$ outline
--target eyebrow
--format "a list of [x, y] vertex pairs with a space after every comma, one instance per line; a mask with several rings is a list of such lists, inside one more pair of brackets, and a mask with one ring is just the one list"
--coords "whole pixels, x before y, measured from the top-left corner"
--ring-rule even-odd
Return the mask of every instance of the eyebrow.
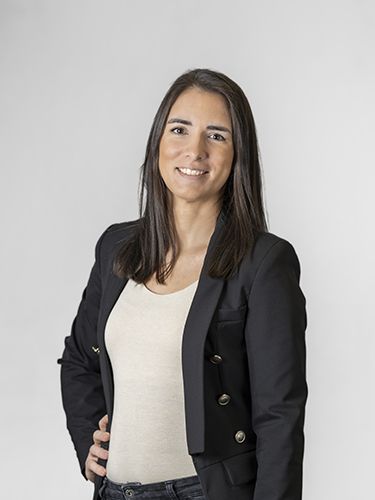
[[[221, 125], [217, 125], [211, 124], [206, 127], [207, 130], [217, 130], [225, 132], [227, 132], [231, 135], [231, 131], [226, 127]], [[180, 123], [185, 125], [192, 126], [192, 122], [191, 121], [175, 117], [177, 118], [173, 118], [169, 119], [167, 123]]]

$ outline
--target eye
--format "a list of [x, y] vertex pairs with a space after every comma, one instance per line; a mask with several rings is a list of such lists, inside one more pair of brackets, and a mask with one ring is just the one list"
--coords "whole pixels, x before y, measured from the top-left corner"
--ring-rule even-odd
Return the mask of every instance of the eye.
[[[220, 138], [218, 142], [227, 140], [220, 134], [214, 133], [216, 134], [211, 134], [211, 138], [213, 136]], [[173, 133], [178, 130], [182, 131], [185, 130], [184, 127], [175, 127], [169, 130]], [[175, 134], [177, 135], [181, 135], [183, 134], [177, 133]]]
[[[183, 127], [175, 127], [173, 128], [169, 131], [174, 132], [176, 130], [184, 130]], [[182, 135], [178, 133], [178, 134], [175, 135]]]
[[221, 141], [225, 141], [226, 139], [220, 134], [211, 134], [213, 135], [221, 138], [219, 142]]

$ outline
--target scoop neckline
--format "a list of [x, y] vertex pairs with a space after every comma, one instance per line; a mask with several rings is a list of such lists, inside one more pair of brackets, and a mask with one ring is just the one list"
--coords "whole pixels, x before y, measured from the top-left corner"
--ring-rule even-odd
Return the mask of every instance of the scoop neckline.
[[167, 293], [163, 293], [163, 294], [151, 291], [149, 288], [142, 283], [142, 289], [147, 293], [153, 296], [161, 297], [166, 296], [176, 295], [184, 292], [188, 290], [198, 283], [199, 279], [197, 279], [189, 285], [188, 286], [174, 292]]

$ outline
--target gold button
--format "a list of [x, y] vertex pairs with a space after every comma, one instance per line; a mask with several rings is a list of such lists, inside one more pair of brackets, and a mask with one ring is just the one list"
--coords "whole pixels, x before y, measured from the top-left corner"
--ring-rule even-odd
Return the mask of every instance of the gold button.
[[223, 394], [219, 396], [218, 401], [220, 405], [224, 405], [228, 404], [231, 398], [228, 394]]
[[242, 430], [240, 430], [236, 432], [235, 436], [235, 440], [239, 443], [241, 443], [245, 441], [246, 435], [244, 431]]
[[214, 355], [210, 357], [210, 361], [215, 364], [218, 364], [222, 362], [222, 357], [220, 355], [216, 354], [214, 354]]

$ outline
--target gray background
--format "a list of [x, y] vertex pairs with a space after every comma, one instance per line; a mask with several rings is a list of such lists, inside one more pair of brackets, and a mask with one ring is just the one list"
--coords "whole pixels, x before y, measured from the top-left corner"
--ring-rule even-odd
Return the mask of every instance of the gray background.
[[58, 359], [74, 316], [93, 261], [95, 241], [108, 224], [137, 217], [138, 177], [153, 116], [170, 83], [187, 68], [206, 67], [222, 71], [239, 83], [249, 99], [256, 120], [264, 172], [266, 204], [271, 231], [289, 240], [295, 247], [302, 265], [301, 285], [307, 298], [308, 316], [307, 342], [309, 395], [305, 426], [304, 500], [321, 500], [367, 498], [373, 493], [374, 435], [374, 270], [374, 63], [374, 3], [370, 1], [228, 1], [203, 2], [149, 1], [4, 1], [0, 1], [1, 252], [1, 271], [2, 489], [1, 498], [92, 498], [92, 483], [84, 482], [65, 425], [60, 396]]

